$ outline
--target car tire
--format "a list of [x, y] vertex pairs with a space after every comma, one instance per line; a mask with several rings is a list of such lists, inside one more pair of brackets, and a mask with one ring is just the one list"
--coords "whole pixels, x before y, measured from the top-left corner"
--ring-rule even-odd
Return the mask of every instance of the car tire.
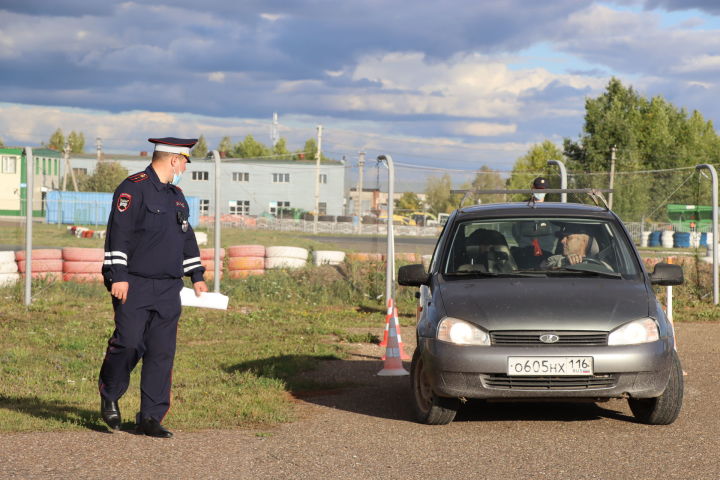
[[631, 410], [637, 420], [643, 423], [653, 425], [668, 425], [674, 422], [677, 418], [681, 410], [683, 398], [683, 387], [684, 387], [682, 366], [678, 357], [677, 352], [673, 351], [673, 355], [670, 376], [665, 391], [659, 397], [643, 399], [644, 398], [629, 398], [628, 403]]
[[421, 423], [432, 425], [445, 425], [451, 423], [454, 419], [460, 404], [459, 399], [455, 398], [438, 397], [432, 390], [430, 383], [427, 378], [427, 371], [419, 348], [414, 351], [411, 367], [411, 384], [413, 403], [413, 407], [417, 420]]

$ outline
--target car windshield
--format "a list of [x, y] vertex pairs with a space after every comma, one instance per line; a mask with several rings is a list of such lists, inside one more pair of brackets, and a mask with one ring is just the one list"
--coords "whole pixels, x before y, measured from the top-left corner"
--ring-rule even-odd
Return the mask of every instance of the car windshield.
[[614, 278], [630, 278], [639, 274], [638, 266], [626, 236], [614, 222], [596, 219], [542, 217], [544, 218], [521, 218], [473, 220], [458, 223], [452, 238], [442, 273], [450, 275], [515, 276], [526, 274], [545, 276], [586, 276]]

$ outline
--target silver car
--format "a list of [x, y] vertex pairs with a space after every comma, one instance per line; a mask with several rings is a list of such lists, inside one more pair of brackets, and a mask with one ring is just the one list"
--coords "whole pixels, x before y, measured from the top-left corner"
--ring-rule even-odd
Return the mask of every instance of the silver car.
[[464, 399], [571, 399], [601, 401], [611, 398], [626, 398], [637, 420], [650, 424], [670, 424], [679, 416], [683, 397], [682, 367], [674, 346], [674, 331], [655, 295], [652, 285], [678, 285], [684, 281], [681, 267], [659, 263], [652, 274], [647, 273], [624, 225], [613, 212], [599, 207], [562, 203], [476, 205], [452, 213], [437, 243], [429, 271], [417, 264], [399, 268], [399, 284], [419, 287], [417, 346], [411, 365], [412, 398], [418, 421], [430, 424], [450, 423]]

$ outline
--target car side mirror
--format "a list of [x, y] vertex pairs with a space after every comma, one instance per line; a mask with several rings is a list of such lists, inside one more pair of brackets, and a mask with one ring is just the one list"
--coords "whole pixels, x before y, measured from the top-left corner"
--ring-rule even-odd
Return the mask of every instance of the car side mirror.
[[654, 270], [650, 276], [651, 284], [665, 286], [680, 285], [684, 283], [684, 274], [681, 266], [665, 263], [657, 263]]
[[413, 286], [418, 287], [428, 283], [429, 279], [429, 274], [425, 271], [425, 267], [421, 264], [413, 264], [400, 267], [398, 273], [398, 284], [405, 286]]

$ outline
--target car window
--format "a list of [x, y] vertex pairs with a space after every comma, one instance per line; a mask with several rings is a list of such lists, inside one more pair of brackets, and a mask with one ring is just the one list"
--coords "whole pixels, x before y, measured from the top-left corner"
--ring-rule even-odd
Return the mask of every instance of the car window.
[[446, 252], [443, 273], [450, 274], [477, 273], [499, 274], [530, 271], [559, 274], [570, 273], [605, 274], [624, 277], [638, 275], [638, 268], [634, 253], [623, 231], [613, 222], [595, 219], [543, 217], [482, 220], [471, 220], [458, 223]]

